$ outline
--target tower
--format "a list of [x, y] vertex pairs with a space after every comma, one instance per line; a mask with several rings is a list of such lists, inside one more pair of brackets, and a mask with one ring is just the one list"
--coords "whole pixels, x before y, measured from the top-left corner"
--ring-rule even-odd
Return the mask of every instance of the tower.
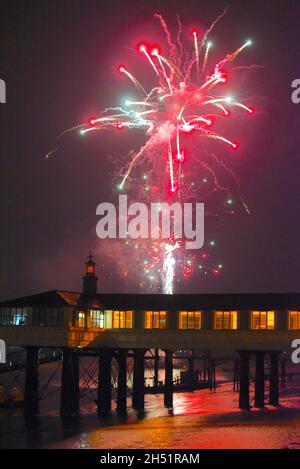
[[88, 259], [86, 263], [86, 272], [84, 277], [83, 278], [83, 292], [84, 296], [88, 297], [92, 297], [96, 295], [97, 291], [97, 283], [98, 279], [95, 274], [95, 267], [96, 263], [93, 260], [91, 253], [89, 253]]

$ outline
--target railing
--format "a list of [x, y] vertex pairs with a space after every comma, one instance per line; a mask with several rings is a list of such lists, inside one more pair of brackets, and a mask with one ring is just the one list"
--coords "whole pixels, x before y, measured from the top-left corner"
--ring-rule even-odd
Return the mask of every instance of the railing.
[[[16, 347], [12, 348], [8, 348], [6, 358], [6, 364], [0, 364], [0, 373], [3, 373], [19, 369], [25, 368], [26, 360], [25, 350], [20, 347]], [[62, 353], [60, 349], [49, 349], [45, 348], [39, 350], [39, 363], [42, 364], [48, 363], [56, 361], [61, 360], [62, 356]]]

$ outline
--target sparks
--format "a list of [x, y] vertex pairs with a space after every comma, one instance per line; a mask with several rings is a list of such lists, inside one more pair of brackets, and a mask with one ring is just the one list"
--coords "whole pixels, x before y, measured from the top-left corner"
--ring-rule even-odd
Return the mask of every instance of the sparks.
[[173, 294], [173, 286], [175, 271], [176, 264], [176, 260], [174, 256], [174, 251], [180, 247], [179, 242], [174, 244], [167, 244], [164, 246], [164, 250], [163, 273], [164, 274], [163, 281], [163, 289], [165, 294]]
[[[173, 148], [176, 148], [178, 159], [181, 159], [182, 152], [180, 146], [181, 135], [191, 132], [196, 131], [203, 136], [222, 142], [237, 151], [239, 145], [220, 133], [208, 132], [207, 127], [212, 126], [215, 121], [224, 116], [232, 116], [228, 109], [239, 108], [251, 115], [255, 111], [243, 103], [230, 97], [220, 95], [219, 87], [227, 83], [227, 77], [223, 70], [224, 66], [236, 58], [250, 44], [250, 40], [232, 53], [228, 55], [214, 67], [214, 72], [203, 80], [199, 76], [199, 65], [198, 30], [193, 30], [196, 65], [195, 77], [192, 81], [192, 74], [193, 58], [188, 66], [188, 76], [186, 70], [180, 70], [179, 64], [172, 62], [169, 58], [162, 55], [158, 47], [154, 47], [149, 54], [148, 47], [143, 43], [138, 46], [138, 51], [145, 56], [158, 78], [158, 85], [148, 92], [144, 88], [131, 72], [123, 65], [118, 66], [119, 73], [128, 77], [145, 98], [134, 101], [126, 100], [125, 104], [128, 109], [118, 108], [111, 108], [115, 112], [111, 114], [109, 108], [104, 112], [101, 118], [90, 120], [88, 128], [83, 129], [83, 133], [93, 130], [102, 130], [106, 127], [126, 128], [138, 128], [143, 129], [152, 135], [152, 149], [160, 144], [162, 149], [166, 139], [167, 145], [167, 171], [169, 175], [167, 186], [171, 187], [171, 193], [176, 194], [174, 181], [179, 179], [174, 173], [173, 162]], [[143, 157], [147, 157], [146, 152], [141, 151], [138, 158], [133, 157], [134, 165], [131, 161], [128, 167], [130, 171], [126, 173], [124, 182], [129, 177], [136, 164]], [[208, 42], [206, 48], [201, 76], [207, 66], [208, 54], [212, 42]], [[174, 112], [179, 106], [179, 113]], [[214, 116], [214, 122], [211, 118], [212, 112]], [[216, 114], [214, 110], [218, 110], [221, 112]], [[157, 59], [157, 64], [153, 61]], [[185, 76], [186, 80], [181, 79]]]
[[[154, 195], [163, 201], [170, 198], [184, 202], [192, 198], [205, 186], [209, 194], [219, 191], [227, 194], [227, 205], [234, 205], [229, 189], [220, 183], [214, 167], [220, 167], [233, 177], [234, 183], [238, 185], [236, 177], [223, 160], [230, 157], [230, 150], [239, 150], [239, 143], [222, 132], [222, 123], [225, 119], [254, 114], [254, 109], [234, 97], [226, 95], [230, 64], [253, 42], [249, 39], [214, 65], [210, 62], [212, 43], [208, 37], [217, 23], [225, 15], [226, 9], [202, 36], [197, 28], [192, 30], [190, 35], [191, 51], [184, 53], [181, 39], [182, 25], [179, 21], [180, 30], [175, 44], [165, 21], [161, 15], [156, 14], [167, 37], [169, 49], [166, 53], [156, 44], [141, 43], [137, 45], [137, 51], [153, 73], [154, 86], [148, 90], [124, 64], [117, 66], [118, 73], [133, 84], [136, 95], [131, 99], [126, 99], [123, 106], [107, 107], [96, 117], [91, 117], [87, 123], [78, 125], [62, 133], [61, 137], [77, 128], [82, 135], [92, 132], [110, 129], [137, 129], [144, 132], [145, 141], [135, 153], [131, 152], [120, 176], [120, 181], [117, 185], [117, 190], [122, 191], [134, 178], [135, 170], [142, 187], [140, 193], [147, 194], [148, 202]], [[174, 288], [174, 280], [177, 269], [182, 271], [184, 279], [192, 274], [194, 261], [198, 272], [220, 274], [221, 266], [207, 268], [201, 264], [198, 269], [198, 262], [192, 255], [189, 262], [185, 262], [180, 243], [172, 242], [166, 243], [159, 241], [151, 248], [153, 256], [142, 269], [151, 283], [159, 276], [165, 293], [172, 293]], [[203, 149], [203, 138], [217, 147], [222, 145], [229, 150], [228, 154], [221, 160], [208, 148]], [[144, 258], [149, 255], [136, 244], [135, 250], [140, 250]], [[240, 197], [242, 206], [248, 210], [246, 202]], [[210, 240], [209, 246], [214, 248], [215, 242]], [[143, 164], [142, 175], [137, 172]], [[183, 55], [189, 58], [183, 61]], [[48, 153], [47, 157], [51, 155], [53, 151]], [[184, 169], [189, 166], [189, 172]]]

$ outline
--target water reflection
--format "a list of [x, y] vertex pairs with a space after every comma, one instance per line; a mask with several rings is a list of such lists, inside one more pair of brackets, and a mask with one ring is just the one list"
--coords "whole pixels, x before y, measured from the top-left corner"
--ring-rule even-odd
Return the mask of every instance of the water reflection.
[[[288, 383], [287, 389], [281, 392], [281, 406], [277, 408], [267, 406], [263, 410], [239, 411], [238, 406], [238, 394], [232, 391], [232, 383], [219, 384], [216, 393], [206, 390], [178, 393], [174, 394], [174, 409], [166, 409], [163, 404], [163, 395], [146, 395], [145, 412], [138, 414], [131, 408], [131, 399], [128, 397], [128, 412], [126, 416], [119, 416], [115, 411], [116, 406], [113, 402], [113, 412], [110, 417], [99, 419], [95, 413], [95, 403], [89, 399], [83, 399], [80, 419], [62, 422], [58, 415], [60, 377], [59, 374], [51, 385], [53, 393], [45, 400], [41, 402], [41, 415], [38, 419], [36, 428], [27, 429], [19, 408], [10, 412], [2, 411], [0, 421], [0, 448], [101, 448], [106, 449], [123, 448], [244, 448], [300, 448], [300, 382]], [[41, 373], [41, 387], [46, 380], [46, 374]]]

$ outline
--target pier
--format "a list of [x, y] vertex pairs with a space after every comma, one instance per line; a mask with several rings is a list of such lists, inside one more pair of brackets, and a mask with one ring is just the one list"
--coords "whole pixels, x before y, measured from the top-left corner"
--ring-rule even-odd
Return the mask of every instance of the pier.
[[[62, 418], [77, 417], [80, 412], [80, 362], [85, 357], [93, 357], [97, 362], [97, 376], [92, 378], [97, 388], [97, 413], [102, 418], [111, 413], [113, 397], [116, 401], [118, 414], [126, 414], [129, 396], [133, 408], [139, 412], [143, 412], [147, 393], [163, 393], [165, 406], [172, 409], [174, 392], [191, 391], [205, 387], [213, 391], [217, 390], [216, 368], [226, 362], [231, 364], [233, 371], [232, 381], [234, 390], [239, 393], [239, 405], [240, 409], [262, 408], [266, 405], [278, 406], [280, 402], [280, 385], [283, 386], [286, 378], [285, 363], [291, 351], [291, 343], [300, 334], [300, 294], [287, 294], [155, 295], [105, 294], [97, 293], [97, 280], [94, 260], [89, 256], [83, 281], [83, 292], [73, 292], [54, 290], [0, 303], [0, 338], [4, 340], [8, 349], [15, 346], [23, 358], [11, 359], [0, 367], [0, 373], [20, 368], [25, 368], [24, 407], [25, 418], [29, 420], [38, 415], [40, 395], [39, 366], [52, 360], [61, 363], [60, 412]], [[150, 362], [153, 375], [151, 385], [145, 383], [145, 371]], [[178, 377], [174, 378], [174, 362], [184, 362], [184, 368]], [[254, 402], [250, 398], [250, 369], [254, 369]], [[157, 371], [164, 367], [164, 380], [160, 382]], [[266, 396], [266, 382], [268, 382], [268, 396]]]

